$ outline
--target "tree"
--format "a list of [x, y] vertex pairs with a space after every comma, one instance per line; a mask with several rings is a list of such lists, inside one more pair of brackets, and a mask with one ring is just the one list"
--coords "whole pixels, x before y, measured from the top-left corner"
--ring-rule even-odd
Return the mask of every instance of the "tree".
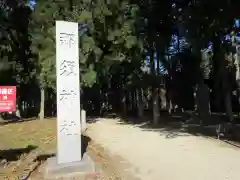
[[17, 99], [17, 113], [20, 117], [20, 111], [22, 111], [22, 99], [23, 95], [22, 91], [27, 84], [28, 83], [34, 81], [34, 78], [32, 73], [34, 68], [34, 64], [31, 58], [30, 47], [30, 41], [28, 33], [29, 27], [29, 21], [31, 10], [28, 5], [27, 1], [21, 0], [23, 1], [5, 1], [1, 2], [0, 9], [0, 14], [2, 22], [1, 23], [1, 56], [3, 61], [1, 62], [5, 67], [5, 71], [0, 72], [10, 77], [6, 80], [4, 84], [7, 85], [17, 85], [17, 90], [18, 94]]
[[133, 34], [134, 32], [134, 19], [136, 10], [135, 6], [131, 6], [126, 2], [117, 1], [113, 3], [107, 3], [104, 1], [92, 1], [92, 3], [84, 1], [80, 3], [75, 1], [71, 2], [71, 7], [70, 9], [67, 2], [60, 1], [56, 2], [54, 0], [46, 2], [38, 0], [33, 13], [32, 30], [32, 38], [33, 44], [32, 49], [38, 60], [38, 70], [37, 70], [42, 97], [41, 101], [41, 114], [43, 114], [44, 105], [44, 91], [47, 87], [54, 88], [55, 86], [55, 67], [54, 46], [55, 42], [54, 37], [55, 19], [61, 19], [71, 21], [78, 22], [80, 26], [86, 26], [84, 33], [80, 35], [80, 47], [79, 51], [80, 57], [81, 87], [91, 87], [97, 82], [99, 83], [99, 76], [103, 75], [108, 78], [107, 82], [109, 83], [111, 78], [106, 73], [112, 65], [124, 60], [129, 60], [132, 58], [128, 55], [132, 49], [139, 45], [136, 38]]
[[[230, 89], [221, 87], [220, 83], [221, 84], [225, 84], [230, 81], [226, 81], [226, 76], [228, 76], [225, 70], [224, 63], [225, 62], [224, 57], [225, 47], [222, 40], [225, 35], [231, 31], [233, 25], [234, 17], [233, 15], [234, 9], [233, 5], [234, 1], [230, 1], [220, 2], [212, 1], [200, 0], [198, 1], [180, 1], [176, 3], [176, 7], [180, 13], [179, 14], [182, 23], [185, 30], [186, 31], [182, 31], [189, 41], [192, 46], [192, 51], [197, 59], [196, 60], [199, 65], [198, 75], [198, 79], [213, 78], [214, 86], [213, 87], [214, 94], [219, 94], [216, 100], [223, 96], [224, 98], [227, 114], [229, 114], [229, 118], [232, 119], [231, 101], [230, 94], [231, 94]], [[207, 59], [202, 57], [201, 50], [207, 47], [210, 41], [213, 43], [213, 57]], [[230, 84], [223, 86], [230, 87]], [[212, 59], [212, 62], [206, 61]], [[219, 92], [223, 92], [220, 96]], [[212, 67], [210, 72], [209, 68]], [[210, 74], [214, 76], [210, 77]]]
[[32, 43], [32, 52], [35, 56], [35, 58], [37, 65], [36, 71], [39, 85], [41, 93], [41, 101], [39, 117], [42, 121], [44, 118], [44, 110], [46, 89], [50, 88], [54, 90], [56, 89], [55, 56], [55, 19], [63, 19], [68, 12], [68, 10], [66, 7], [67, 2], [57, 2], [53, 0], [48, 2], [39, 0], [34, 7], [34, 11], [32, 15], [31, 31]]

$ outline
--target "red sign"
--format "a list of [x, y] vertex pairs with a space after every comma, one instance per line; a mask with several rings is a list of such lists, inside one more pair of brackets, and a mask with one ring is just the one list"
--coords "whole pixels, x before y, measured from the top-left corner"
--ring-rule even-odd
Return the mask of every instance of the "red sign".
[[0, 86], [0, 112], [15, 112], [16, 110], [16, 86]]

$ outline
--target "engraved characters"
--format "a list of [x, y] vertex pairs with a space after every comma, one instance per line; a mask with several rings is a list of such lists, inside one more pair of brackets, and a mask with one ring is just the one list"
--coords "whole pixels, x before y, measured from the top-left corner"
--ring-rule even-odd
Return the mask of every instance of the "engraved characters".
[[59, 95], [61, 96], [59, 97], [60, 101], [69, 100], [70, 100], [70, 101], [75, 99], [76, 93], [74, 90], [66, 89], [62, 89]]
[[80, 133], [74, 132], [76, 130], [75, 125], [76, 127], [76, 123], [73, 121], [68, 121], [64, 120], [62, 124], [60, 125], [61, 129], [60, 128], [60, 133], [65, 133], [63, 134], [69, 136], [73, 135], [77, 135]]
[[71, 48], [75, 43], [74, 37], [75, 35], [71, 33], [60, 33], [60, 45], [68, 45], [69, 48]]

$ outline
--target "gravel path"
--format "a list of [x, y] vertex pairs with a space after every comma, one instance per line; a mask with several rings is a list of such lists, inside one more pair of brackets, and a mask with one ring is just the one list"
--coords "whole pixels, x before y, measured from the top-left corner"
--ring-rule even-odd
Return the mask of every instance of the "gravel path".
[[[108, 151], [111, 156], [118, 156], [122, 159], [119, 163], [119, 169], [125, 168], [122, 172], [133, 175], [136, 179], [145, 180], [240, 180], [240, 150], [224, 143], [216, 140], [207, 139], [203, 137], [198, 137], [187, 134], [181, 134], [173, 138], [166, 138], [166, 134], [152, 131], [146, 131], [143, 129], [130, 125], [119, 124], [117, 119], [103, 119], [93, 124], [89, 124], [87, 133], [96, 143], [100, 145]], [[128, 180], [133, 180], [132, 178]]]

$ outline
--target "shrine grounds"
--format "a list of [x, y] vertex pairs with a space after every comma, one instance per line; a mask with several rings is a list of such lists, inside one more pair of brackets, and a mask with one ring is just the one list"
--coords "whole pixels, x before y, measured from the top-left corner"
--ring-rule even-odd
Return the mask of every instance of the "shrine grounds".
[[[106, 119], [96, 119], [89, 124], [86, 133], [83, 137], [83, 141], [87, 149], [86, 151], [95, 162], [97, 168], [97, 172], [88, 176], [85, 180], [160, 180], [193, 180], [210, 180], [214, 179], [223, 180], [239, 180], [240, 152], [238, 145], [231, 145], [225, 142], [209, 137], [188, 132], [181, 129], [171, 129], [166, 127], [150, 128], [145, 123], [133, 124], [126, 122], [119, 118]], [[20, 179], [43, 180], [44, 161], [48, 158], [55, 155], [56, 147], [56, 119], [46, 119], [42, 121], [32, 119], [28, 119], [23, 122], [1, 122], [0, 129], [0, 179], [15, 180]]]

